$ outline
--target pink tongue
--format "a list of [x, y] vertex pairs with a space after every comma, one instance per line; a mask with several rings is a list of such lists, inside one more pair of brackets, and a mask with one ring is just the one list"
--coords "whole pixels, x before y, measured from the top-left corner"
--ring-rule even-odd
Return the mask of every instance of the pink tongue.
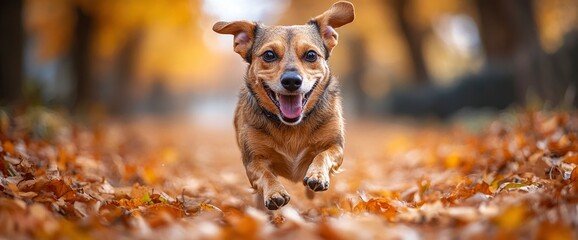
[[302, 96], [300, 95], [283, 95], [279, 94], [279, 99], [280, 109], [282, 114], [285, 118], [294, 119], [300, 116], [302, 112]]

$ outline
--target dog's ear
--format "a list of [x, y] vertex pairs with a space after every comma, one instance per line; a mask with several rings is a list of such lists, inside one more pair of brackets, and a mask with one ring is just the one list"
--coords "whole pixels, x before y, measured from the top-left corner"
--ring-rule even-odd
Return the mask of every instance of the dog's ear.
[[238, 53], [242, 58], [248, 61], [247, 56], [248, 52], [251, 48], [255, 37], [255, 33], [254, 33], [256, 25], [254, 22], [244, 21], [234, 21], [232, 22], [219, 22], [215, 23], [213, 27], [213, 31], [222, 34], [230, 34], [234, 35], [234, 51]]
[[319, 27], [320, 33], [327, 48], [328, 48], [329, 54], [333, 48], [337, 45], [338, 41], [338, 35], [335, 29], [349, 23], [353, 21], [355, 16], [354, 11], [354, 7], [352, 3], [344, 1], [341, 1], [334, 4], [326, 11], [313, 19]]

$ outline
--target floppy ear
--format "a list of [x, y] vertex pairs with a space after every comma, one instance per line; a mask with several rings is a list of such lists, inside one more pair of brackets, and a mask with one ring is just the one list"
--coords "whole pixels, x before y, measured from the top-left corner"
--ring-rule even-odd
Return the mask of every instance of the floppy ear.
[[338, 35], [335, 29], [349, 23], [353, 21], [355, 16], [354, 11], [354, 6], [349, 2], [341, 1], [334, 4], [326, 11], [313, 19], [319, 27], [320, 33], [327, 48], [330, 54], [333, 48], [337, 45], [338, 41]]
[[232, 22], [219, 22], [215, 23], [213, 27], [213, 31], [222, 34], [230, 34], [234, 35], [234, 51], [238, 53], [245, 60], [249, 61], [247, 58], [248, 52], [251, 48], [255, 37], [254, 33], [256, 25], [254, 22], [244, 21], [236, 21]]

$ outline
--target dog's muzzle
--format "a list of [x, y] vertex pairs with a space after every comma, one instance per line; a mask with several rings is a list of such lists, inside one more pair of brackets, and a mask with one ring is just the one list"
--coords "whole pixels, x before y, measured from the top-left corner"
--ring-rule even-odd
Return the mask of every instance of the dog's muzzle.
[[287, 71], [281, 75], [281, 83], [283, 87], [287, 90], [292, 92], [297, 90], [301, 87], [303, 80], [301, 76], [295, 71]]

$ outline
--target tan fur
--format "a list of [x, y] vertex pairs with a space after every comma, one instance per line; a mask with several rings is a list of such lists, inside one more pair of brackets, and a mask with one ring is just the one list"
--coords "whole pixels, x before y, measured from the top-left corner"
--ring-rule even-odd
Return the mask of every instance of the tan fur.
[[[342, 163], [344, 138], [342, 108], [336, 79], [331, 76], [327, 58], [337, 43], [337, 34], [334, 29], [352, 21], [354, 17], [353, 5], [347, 2], [338, 2], [327, 11], [311, 20], [308, 24], [292, 26], [266, 26], [262, 24], [244, 21], [228, 22], [217, 22], [213, 28], [217, 33], [235, 35], [234, 48], [249, 64], [244, 86], [241, 90], [234, 120], [238, 144], [241, 150], [247, 174], [252, 186], [260, 195], [265, 206], [270, 209], [278, 209], [289, 202], [289, 195], [276, 176], [280, 176], [295, 181], [301, 181], [313, 191], [325, 191], [329, 186], [329, 175], [337, 170]], [[303, 79], [302, 87], [309, 97], [303, 108], [302, 117], [293, 125], [282, 120], [280, 110], [267, 92], [283, 91], [280, 80], [285, 71], [296, 71]], [[277, 56], [278, 60], [269, 63], [261, 58], [266, 51], [273, 51]], [[315, 62], [304, 61], [304, 57], [308, 51], [314, 51], [319, 56]]]

